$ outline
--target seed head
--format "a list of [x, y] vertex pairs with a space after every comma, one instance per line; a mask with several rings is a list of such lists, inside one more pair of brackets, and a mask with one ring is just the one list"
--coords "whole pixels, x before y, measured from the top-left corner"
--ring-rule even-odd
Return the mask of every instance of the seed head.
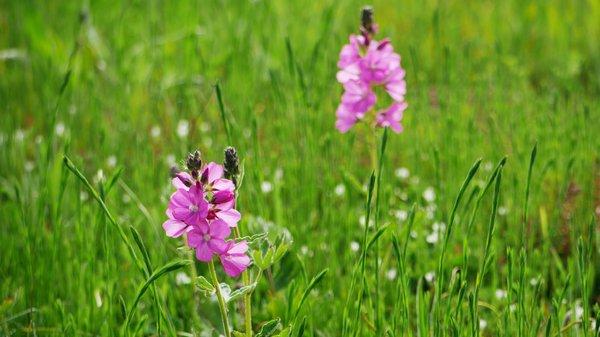
[[361, 30], [364, 34], [373, 35], [375, 32], [376, 28], [374, 24], [373, 17], [374, 11], [372, 7], [370, 6], [366, 6], [362, 8], [361, 15]]

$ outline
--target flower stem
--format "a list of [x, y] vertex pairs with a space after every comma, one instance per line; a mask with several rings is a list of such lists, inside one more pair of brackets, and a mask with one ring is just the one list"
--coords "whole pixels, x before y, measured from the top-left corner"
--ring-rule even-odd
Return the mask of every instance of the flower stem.
[[[251, 301], [252, 291], [244, 295], [244, 305], [245, 327], [245, 335], [248, 337], [252, 337], [253, 333], [252, 328], [252, 320]], [[242, 273], [242, 281], [244, 286], [248, 286], [250, 283], [250, 278], [247, 270]], [[240, 238], [241, 234], [239, 228], [235, 226], [234, 232], [236, 239]]]
[[209, 269], [211, 277], [218, 301], [223, 327], [225, 337], [231, 337], [230, 329], [228, 321], [227, 310], [226, 304], [222, 295], [220, 285], [217, 276], [213, 261], [211, 260], [209, 263]]
[[[376, 147], [377, 155], [377, 170], [375, 190], [375, 204], [374, 227], [376, 233], [379, 229], [379, 219], [381, 184], [381, 178], [386, 145], [387, 143], [387, 135], [388, 129], [384, 128], [381, 139], [380, 148]], [[380, 333], [381, 326], [380, 315], [379, 280], [379, 254], [380, 256], [379, 242], [376, 240], [374, 250], [375, 248], [375, 294], [374, 298], [375, 306], [375, 324], [377, 333]]]
[[[196, 281], [198, 277], [194, 254], [192, 250], [189, 250], [188, 254], [188, 258], [193, 261], [190, 266], [193, 281], [191, 283], [193, 300], [192, 303], [192, 316], [193, 330], [199, 329], [200, 325], [200, 318], [197, 311], [199, 307], [199, 302], [198, 291], [196, 287]], [[187, 239], [184, 239], [184, 245], [187, 241]]]

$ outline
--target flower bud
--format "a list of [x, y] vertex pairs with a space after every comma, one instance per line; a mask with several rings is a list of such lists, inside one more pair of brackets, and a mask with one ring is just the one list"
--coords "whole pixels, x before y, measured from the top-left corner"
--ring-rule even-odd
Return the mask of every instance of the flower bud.
[[200, 170], [202, 164], [201, 155], [199, 150], [195, 150], [194, 152], [189, 154], [186, 161], [186, 165], [188, 169], [194, 178], [196, 178], [199, 170]]
[[232, 147], [228, 147], [225, 149], [224, 170], [225, 178], [229, 179], [233, 181], [236, 186], [237, 184], [237, 177], [239, 173], [239, 161], [236, 149]]

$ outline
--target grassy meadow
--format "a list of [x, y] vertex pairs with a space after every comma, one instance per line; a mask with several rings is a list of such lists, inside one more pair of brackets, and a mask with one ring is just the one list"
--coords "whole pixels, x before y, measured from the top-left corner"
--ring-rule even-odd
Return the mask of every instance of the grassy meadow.
[[[252, 293], [252, 326], [255, 336], [299, 337], [304, 336], [600, 336], [600, 1], [484, 1], [373, 1], [380, 37], [389, 36], [406, 72], [408, 108], [403, 115], [404, 133], [388, 133], [384, 157], [380, 156], [382, 132], [360, 124], [344, 135], [333, 127], [342, 89], [336, 78], [339, 50], [358, 29], [361, 1], [212, 1], [1, 1], [0, 7], [0, 336], [220, 336], [223, 332], [216, 298], [198, 284], [194, 274], [208, 275], [206, 264], [192, 261], [181, 239], [167, 238], [161, 226], [171, 192], [170, 166], [183, 163], [188, 153], [198, 148], [206, 161], [222, 162], [224, 147], [235, 146], [243, 164], [243, 182], [239, 190], [240, 230], [245, 237], [267, 232], [265, 242], [250, 249], [266, 252], [269, 245], [280, 244], [287, 253], [263, 271], [251, 266], [249, 277], [261, 276]], [[244, 333], [244, 300], [232, 298], [227, 305], [233, 330]], [[219, 278], [233, 291], [243, 286], [243, 278], [227, 278], [218, 267]], [[167, 265], [167, 272], [140, 290], [153, 273]], [[371, 174], [377, 187], [370, 192]]]

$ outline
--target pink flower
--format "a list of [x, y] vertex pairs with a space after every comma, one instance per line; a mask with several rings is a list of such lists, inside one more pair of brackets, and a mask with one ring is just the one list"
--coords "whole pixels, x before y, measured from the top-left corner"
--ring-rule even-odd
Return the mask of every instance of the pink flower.
[[393, 103], [388, 109], [381, 111], [377, 114], [376, 121], [378, 126], [383, 127], [390, 127], [394, 132], [399, 133], [403, 131], [403, 127], [400, 123], [402, 119], [403, 115], [403, 111], [407, 108], [407, 102], [401, 102], [399, 103]]
[[178, 189], [171, 197], [166, 213], [169, 219], [163, 223], [163, 228], [168, 236], [173, 237], [178, 237], [188, 230], [190, 226], [194, 226], [204, 222], [208, 214], [209, 204], [204, 198], [203, 190], [199, 184], [195, 184], [187, 190], [183, 189]]
[[359, 119], [356, 114], [350, 111], [342, 104], [340, 104], [336, 112], [337, 119], [336, 122], [336, 127], [340, 132], [344, 133], [348, 131], [351, 127], [359, 121]]
[[218, 219], [210, 222], [205, 221], [197, 226], [194, 226], [188, 234], [188, 244], [196, 250], [196, 256], [198, 260], [205, 262], [209, 262], [214, 254], [220, 255], [225, 253], [229, 245], [224, 241], [231, 233], [230, 227], [223, 221]]
[[248, 246], [246, 241], [241, 241], [237, 243], [233, 241], [227, 241], [227, 247], [225, 253], [220, 255], [220, 260], [222, 264], [225, 271], [229, 276], [236, 277], [246, 270], [250, 263], [250, 258], [246, 254]]
[[[336, 127], [340, 132], [345, 133], [364, 117], [366, 113], [373, 109], [378, 99], [373, 88], [383, 87], [394, 102], [391, 107], [379, 113], [376, 117], [376, 125], [380, 127], [390, 127], [395, 132], [401, 132], [402, 128], [400, 124], [402, 113], [406, 107], [404, 100], [406, 92], [405, 72], [401, 65], [401, 56], [394, 51], [389, 39], [385, 39], [379, 42], [372, 39], [373, 29], [363, 26], [361, 28], [362, 36], [351, 35], [349, 44], [344, 45], [340, 53], [339, 60], [337, 64], [340, 69], [336, 75], [337, 79], [344, 87], [344, 92], [336, 112]], [[368, 21], [369, 27], [373, 27], [374, 23]]]
[[376, 95], [368, 85], [361, 81], [349, 81], [344, 84], [345, 91], [341, 100], [346, 109], [355, 114], [358, 118], [362, 118], [366, 112], [374, 106], [376, 102]]
[[211, 162], [204, 167], [201, 175], [200, 180], [205, 187], [205, 190], [210, 191], [215, 191], [228, 190], [233, 192], [235, 190], [235, 186], [231, 180], [225, 179], [223, 178], [224, 170], [222, 165], [217, 164], [213, 162]]
[[236, 227], [238, 222], [241, 218], [241, 214], [236, 210], [234, 209], [235, 199], [235, 194], [231, 191], [227, 190], [223, 190], [217, 192], [213, 194], [213, 197], [210, 203], [210, 207], [207, 218], [210, 220], [217, 218], [222, 220], [226, 222], [230, 227]]

